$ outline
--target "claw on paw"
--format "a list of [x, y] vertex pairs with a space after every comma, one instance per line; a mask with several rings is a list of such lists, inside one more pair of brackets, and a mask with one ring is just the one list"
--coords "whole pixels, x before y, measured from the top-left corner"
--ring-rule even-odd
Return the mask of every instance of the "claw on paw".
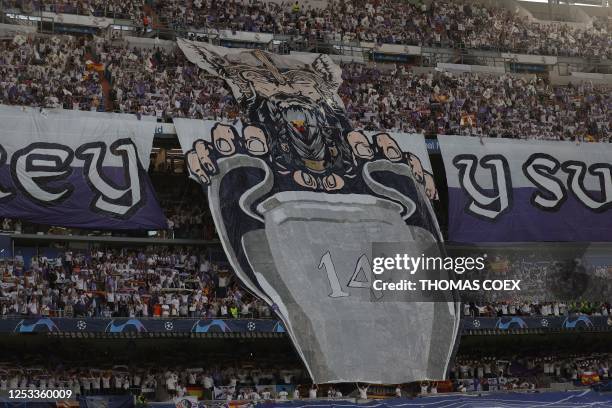
[[212, 138], [215, 148], [220, 154], [225, 155], [230, 155], [236, 153], [236, 143], [238, 138], [236, 130], [232, 126], [220, 124], [216, 124], [212, 130]]
[[243, 131], [244, 143], [245, 147], [249, 153], [255, 156], [260, 156], [268, 153], [268, 149], [267, 140], [264, 131], [260, 128], [256, 126], [250, 125], [245, 127]]
[[384, 157], [390, 161], [395, 162], [401, 161], [403, 157], [401, 149], [397, 143], [388, 133], [382, 133], [374, 136], [374, 140], [378, 150]]
[[309, 173], [298, 170], [293, 173], [293, 178], [296, 183], [301, 186], [312, 189], [316, 189], [318, 184], [316, 179]]

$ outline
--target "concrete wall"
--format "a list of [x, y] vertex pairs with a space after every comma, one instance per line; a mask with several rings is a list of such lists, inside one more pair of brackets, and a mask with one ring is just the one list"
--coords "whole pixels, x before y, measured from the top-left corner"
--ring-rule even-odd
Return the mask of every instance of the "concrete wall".
[[4, 24], [0, 24], [0, 38], [8, 38], [8, 39], [12, 38], [17, 34], [22, 34], [24, 35], [36, 33], [37, 29], [36, 25], [22, 25]]
[[176, 41], [163, 40], [152, 38], [136, 37], [130, 36], [126, 36], [122, 38], [128, 43], [129, 48], [146, 48], [144, 49], [159, 48], [169, 50], [171, 50], [176, 47]]
[[589, 81], [595, 84], [601, 85], [605, 85], [612, 88], [612, 74], [601, 74], [581, 72], [570, 72], [569, 75], [560, 75], [555, 69], [549, 73], [549, 78], [552, 83], [558, 85], [567, 85], [571, 82], [572, 83], [578, 83], [586, 81]]
[[592, 19], [582, 8], [572, 5], [570, 6], [565, 4], [550, 6], [546, 3], [536, 3], [525, 1], [518, 2], [519, 6], [527, 11], [532, 15], [532, 19], [530, 21], [542, 24], [557, 24], [561, 23], [578, 28], [583, 28], [583, 29], [592, 25]]
[[574, 6], [580, 9], [586, 14], [590, 16], [608, 16], [608, 17], [612, 16], [612, 7], [600, 7], [580, 6]]

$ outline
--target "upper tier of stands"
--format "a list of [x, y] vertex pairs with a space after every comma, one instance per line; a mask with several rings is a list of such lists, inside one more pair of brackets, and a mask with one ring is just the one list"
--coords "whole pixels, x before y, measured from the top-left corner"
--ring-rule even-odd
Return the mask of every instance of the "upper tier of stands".
[[[339, 91], [354, 127], [372, 130], [384, 129], [431, 134], [461, 134], [500, 137], [587, 141], [610, 141], [612, 94], [608, 86], [585, 81], [571, 83], [567, 86], [552, 85], [545, 76], [418, 70], [402, 65], [385, 64], [375, 65], [342, 63], [344, 82]], [[130, 113], [154, 116], [165, 122], [175, 117], [233, 120], [239, 116], [239, 109], [230, 91], [221, 81], [210, 76], [188, 61], [177, 48], [135, 48], [124, 42], [57, 36], [16, 35], [13, 39], [0, 41], [1, 103], [42, 107]]]
[[609, 27], [609, 13], [601, 12], [589, 17], [581, 8], [565, 6], [543, 8], [524, 2], [513, 1], [461, 2], [440, 0], [436, 1], [370, 0], [302, 2], [215, 0], [153, 0], [145, 3], [141, 0], [116, 1], [82, 0], [5, 0], [2, 7], [10, 13], [14, 11], [53, 18], [51, 13], [68, 14], [74, 13], [98, 17], [108, 17], [115, 21], [128, 21], [143, 29], [143, 33], [151, 29], [160, 30], [188, 31], [225, 30], [275, 34], [305, 41], [318, 41], [351, 43], [363, 42], [488, 50], [544, 55], [554, 55], [609, 59], [612, 55], [612, 42]]

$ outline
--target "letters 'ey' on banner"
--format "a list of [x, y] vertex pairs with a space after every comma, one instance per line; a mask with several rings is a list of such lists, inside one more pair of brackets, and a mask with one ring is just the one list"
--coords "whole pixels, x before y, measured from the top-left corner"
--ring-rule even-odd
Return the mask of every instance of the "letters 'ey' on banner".
[[156, 229], [167, 228], [166, 220], [158, 203], [147, 172], [156, 122], [150, 121], [138, 121], [131, 115], [108, 114], [104, 113], [76, 115], [71, 112], [0, 106], [0, 119], [2, 125], [0, 143], [0, 217], [16, 218], [35, 223], [80, 228], [113, 229]]

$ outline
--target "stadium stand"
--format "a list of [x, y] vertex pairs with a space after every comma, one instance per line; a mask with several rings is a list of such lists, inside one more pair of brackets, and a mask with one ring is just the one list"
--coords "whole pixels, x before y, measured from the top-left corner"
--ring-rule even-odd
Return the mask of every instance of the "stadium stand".
[[[0, 398], [11, 389], [70, 389], [75, 396], [128, 395], [132, 405], [191, 397], [239, 406], [264, 401], [326, 397], [343, 406], [360, 399], [359, 384], [313, 387], [304, 366], [282, 358], [253, 362], [248, 361], [260, 348], [247, 342], [274, 332], [285, 337], [285, 329], [276, 320], [277, 305], [269, 306], [241, 284], [227, 263], [211, 256], [210, 247], [220, 248], [210, 210], [199, 186], [185, 180], [187, 172], [174, 133], [163, 133], [172, 118], [211, 119], [234, 123], [245, 117], [227, 85], [190, 62], [175, 45], [162, 44], [158, 38], [198, 38], [218, 45], [291, 51], [325, 51], [341, 63], [343, 84], [338, 89], [352, 127], [363, 130], [448, 135], [564, 141], [612, 143], [612, 21], [609, 15], [570, 15], [571, 8], [557, 13], [517, 2], [478, 2], [378, 0], [321, 1], [312, 3], [263, 1], [169, 0], [0, 0], [1, 22], [15, 22], [16, 12], [39, 19], [37, 32], [3, 35], [0, 39], [0, 104], [40, 108], [125, 113], [160, 123], [148, 171], [169, 225], [158, 231], [98, 231], [28, 223], [18, 219], [1, 218], [1, 232], [12, 240], [11, 258], [0, 253], [0, 315], [3, 332], [37, 333], [38, 322], [49, 323], [48, 336], [87, 337], [99, 332], [133, 341], [142, 334], [122, 328], [149, 320], [160, 324], [149, 337], [173, 336], [177, 320], [196, 325], [175, 332], [180, 336], [221, 343], [230, 348], [230, 359], [201, 362], [192, 351], [192, 360], [166, 359], [163, 346], [147, 351], [151, 361], [141, 361], [116, 351], [103, 356], [80, 356], [73, 369], [64, 357], [25, 362], [9, 350], [0, 354]], [[369, 397], [427, 397], [427, 406], [446, 406], [435, 394], [471, 394], [465, 406], [486, 406], [487, 402], [555, 406], [576, 398], [596, 405], [603, 396], [586, 391], [593, 385], [612, 386], [610, 347], [590, 352], [588, 342], [569, 353], [518, 353], [531, 339], [528, 334], [606, 335], [612, 327], [612, 300], [566, 300], [543, 298], [528, 291], [510, 298], [498, 292], [468, 300], [462, 304], [463, 334], [478, 338], [523, 333], [527, 339], [514, 354], [500, 346], [495, 354], [459, 352], [449, 366], [449, 380], [371, 387]], [[562, 261], [533, 252], [494, 260], [538, 287]], [[95, 27], [84, 36], [72, 27], [45, 34], [45, 17], [59, 23], [64, 14], [111, 19], [107, 28]], [[517, 394], [499, 398], [490, 392], [579, 389], [581, 393]], [[201, 320], [212, 326], [232, 319], [240, 329], [196, 330]], [[394, 52], [381, 57], [384, 46], [419, 47], [418, 56]], [[104, 246], [125, 235], [135, 239], [137, 244]], [[589, 271], [605, 278], [612, 276], [610, 266]], [[261, 34], [271, 34], [269, 43], [249, 42]], [[259, 319], [266, 319], [272, 329], [259, 329]], [[89, 235], [92, 241], [84, 245], [78, 238]], [[220, 33], [239, 40], [226, 42]], [[346, 55], [354, 47], [361, 56]], [[71, 324], [50, 327], [60, 320]], [[44, 235], [57, 242], [41, 242]], [[180, 152], [168, 159], [173, 149]]]
[[297, 3], [222, 1], [155, 1], [152, 7], [144, 9], [141, 1], [111, 2], [106, 8], [104, 3], [89, 1], [73, 5], [52, 0], [40, 2], [14, 1], [7, 5], [27, 10], [42, 10], [69, 13], [83, 13], [94, 15], [110, 15], [116, 12], [121, 19], [129, 16], [140, 24], [144, 16], [145, 24], [154, 12], [158, 19], [167, 23], [173, 30], [222, 29], [237, 31], [271, 33], [337, 41], [365, 41], [377, 43], [435, 46], [465, 47], [476, 49], [490, 49], [531, 54], [610, 57], [612, 52], [607, 27], [599, 25], [594, 28], [584, 29], [562, 24], [541, 24], [530, 21], [509, 8], [487, 7], [477, 4], [445, 1], [425, 2], [408, 2], [389, 0], [380, 2], [368, 1], [327, 2], [323, 8], [304, 7]]
[[[370, 67], [355, 63], [342, 65], [344, 82], [339, 91], [354, 127], [370, 130], [386, 129], [430, 134], [455, 134], [515, 138], [532, 138], [550, 140], [611, 141], [610, 105], [612, 96], [609, 86], [583, 82], [560, 86], [551, 85], [545, 78], [526, 78], [514, 76], [471, 73], [433, 72], [417, 74], [404, 66]], [[1, 42], [7, 51], [2, 68], [8, 73], [2, 84], [0, 99], [3, 103], [54, 108], [93, 110], [107, 110], [153, 116], [167, 120], [172, 117], [234, 120], [239, 116], [236, 103], [226, 87], [187, 61], [178, 50], [140, 49], [113, 46], [101, 41], [83, 41], [69, 51], [81, 56], [71, 58], [53, 47], [52, 43], [63, 43], [59, 37], [36, 38]], [[55, 64], [60, 64], [62, 74], [50, 89], [42, 85], [50, 77], [42, 72], [53, 72]], [[103, 96], [94, 66], [98, 66], [109, 83], [109, 91]], [[69, 58], [74, 64], [74, 74], [68, 75], [63, 71], [72, 67], [64, 65]], [[88, 68], [83, 55], [89, 55], [97, 62]], [[16, 68], [23, 65], [29, 67], [25, 73]], [[55, 62], [56, 53], [63, 62]]]
[[226, 318], [269, 318], [271, 314], [270, 308], [240, 288], [232, 273], [225, 267], [210, 263], [204, 256], [189, 248], [179, 249], [166, 249], [157, 247], [146, 250], [100, 250], [89, 253], [66, 251], [55, 258], [41, 256], [32, 258], [29, 265], [24, 267], [23, 262], [1, 261], [2, 279], [0, 310], [2, 316], [57, 317], [155, 317], [164, 318], [187, 317]]
[[22, 0], [8, 0], [4, 2], [4, 8], [10, 8], [19, 9], [26, 12], [51, 12], [61, 14], [68, 14], [87, 15], [99, 17], [110, 17], [123, 19], [138, 20], [142, 13], [144, 1], [117, 1], [119, 0], [105, 1], [95, 0], [89, 1], [45, 0], [40, 1]]
[[[211, 263], [206, 253], [196, 248], [150, 246], [146, 248], [100, 249], [87, 252], [68, 250], [58, 252], [53, 256], [40, 255], [25, 259], [22, 255], [1, 261], [2, 286], [0, 290], [0, 316], [43, 317], [92, 317], [109, 318], [114, 317], [137, 318], [141, 317], [174, 318], [180, 317], [201, 318], [271, 318], [273, 314], [269, 307], [243, 289], [227, 264]], [[465, 300], [463, 312], [464, 317], [541, 316], [545, 317], [612, 316], [611, 302], [537, 300], [540, 295], [527, 291], [507, 301], [501, 301], [493, 294], [484, 294], [480, 301]], [[524, 276], [535, 275], [535, 265], [539, 271], [554, 270], [561, 261], [538, 259], [538, 252], [531, 252], [515, 262], [511, 269]], [[527, 266], [523, 265], [525, 259], [531, 260]], [[543, 285], [543, 280], [538, 280], [537, 286]]]
[[[209, 400], [215, 395], [223, 400], [250, 401], [254, 402], [312, 397], [308, 378], [301, 369], [278, 361], [255, 366], [251, 365], [211, 364], [204, 368], [196, 365], [164, 366], [145, 369], [139, 366], [118, 365], [73, 369], [58, 367], [12, 365], [6, 362], [0, 369], [0, 391], [17, 388], [26, 389], [45, 389], [64, 388], [72, 390], [75, 396], [114, 395], [130, 394], [142, 396], [148, 400], [153, 400], [160, 395], [184, 397], [190, 393], [198, 392]], [[573, 356], [550, 357], [533, 355], [507, 358], [485, 357], [478, 358], [458, 357], [456, 364], [452, 366], [449, 381], [425, 381], [400, 388], [401, 395], [423, 396], [454, 393], [530, 390], [551, 388], [551, 384], [572, 388], [592, 382], [609, 380], [610, 354], [578, 354]], [[355, 386], [329, 385], [317, 388], [314, 394], [319, 399], [341, 400], [355, 395]], [[372, 389], [372, 393], [381, 391]]]

